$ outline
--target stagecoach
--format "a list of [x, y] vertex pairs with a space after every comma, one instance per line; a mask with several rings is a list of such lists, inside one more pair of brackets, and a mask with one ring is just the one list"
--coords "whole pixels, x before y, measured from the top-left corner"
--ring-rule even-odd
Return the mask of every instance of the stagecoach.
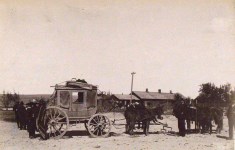
[[102, 114], [97, 113], [97, 86], [87, 83], [81, 80], [76, 80], [72, 79], [74, 80], [64, 82], [66, 84], [58, 84], [54, 86], [55, 89], [49, 101], [46, 105], [41, 105], [38, 116], [36, 121], [36, 125], [39, 132], [43, 138], [53, 138], [57, 139], [62, 137], [67, 132], [71, 125], [79, 123], [84, 123], [86, 129], [92, 137], [105, 137], [109, 136], [111, 125], [110, 119], [106, 116]]

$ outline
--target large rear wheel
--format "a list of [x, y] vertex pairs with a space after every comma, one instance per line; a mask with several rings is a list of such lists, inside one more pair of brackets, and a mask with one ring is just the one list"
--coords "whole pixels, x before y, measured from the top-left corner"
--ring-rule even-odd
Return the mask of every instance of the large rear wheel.
[[67, 132], [69, 125], [69, 120], [67, 115], [63, 109], [53, 106], [51, 106], [47, 108], [46, 111], [44, 120], [47, 125], [46, 134], [47, 134], [49, 138], [59, 139], [60, 138]]

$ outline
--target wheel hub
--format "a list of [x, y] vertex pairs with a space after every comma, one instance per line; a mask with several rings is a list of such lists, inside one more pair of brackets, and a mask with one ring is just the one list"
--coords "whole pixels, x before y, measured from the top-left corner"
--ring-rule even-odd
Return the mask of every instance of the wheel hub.
[[56, 125], [57, 123], [57, 121], [53, 119], [49, 121], [49, 124], [52, 125]]

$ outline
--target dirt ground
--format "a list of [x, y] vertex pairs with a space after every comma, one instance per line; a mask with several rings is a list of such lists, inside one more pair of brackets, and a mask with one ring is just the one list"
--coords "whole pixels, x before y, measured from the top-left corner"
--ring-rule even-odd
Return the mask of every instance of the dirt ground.
[[[58, 140], [50, 139], [45, 141], [41, 140], [39, 136], [34, 139], [29, 139], [27, 131], [17, 129], [16, 123], [4, 121], [0, 121], [0, 150], [26, 150], [31, 149], [38, 150], [45, 149], [56, 150], [71, 149], [69, 150], [77, 149], [75, 150], [84, 149], [118, 149], [122, 150], [127, 149], [133, 149], [142, 150], [147, 149], [170, 150], [174, 149], [178, 150], [182, 149], [187, 150], [234, 150], [235, 145], [233, 140], [227, 140], [228, 134], [228, 126], [226, 116], [224, 119], [224, 127], [223, 131], [219, 134], [213, 133], [212, 135], [208, 134], [187, 134], [186, 137], [179, 137], [174, 134], [174, 132], [178, 132], [177, 123], [177, 119], [173, 116], [164, 116], [164, 119], [160, 122], [167, 123], [172, 129], [168, 129], [169, 132], [161, 132], [162, 126], [160, 125], [154, 125], [150, 126], [150, 134], [146, 136], [142, 134], [142, 130], [136, 130], [135, 132], [136, 134], [132, 136], [124, 133], [125, 130], [123, 125], [116, 125], [112, 126], [111, 132], [111, 136], [107, 138], [91, 138], [85, 130], [84, 124], [80, 124], [73, 126], [71, 126], [70, 129], [64, 137]], [[122, 114], [110, 113], [106, 114], [111, 120], [116, 119], [124, 118]], [[125, 119], [120, 121], [116, 121], [117, 124], [125, 124]]]

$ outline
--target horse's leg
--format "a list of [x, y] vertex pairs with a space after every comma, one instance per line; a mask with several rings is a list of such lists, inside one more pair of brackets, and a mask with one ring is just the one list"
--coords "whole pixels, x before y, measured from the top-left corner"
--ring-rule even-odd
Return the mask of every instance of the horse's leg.
[[209, 125], [210, 127], [210, 134], [212, 134], [212, 125], [211, 120]]
[[199, 124], [199, 132], [202, 133], [203, 125], [201, 121]]
[[127, 121], [125, 126], [126, 132], [127, 133], [129, 133], [130, 127], [130, 123], [131, 122]]
[[149, 122], [151, 121], [147, 120], [144, 120], [143, 123], [144, 127], [143, 125], [143, 130], [145, 131], [143, 131], [146, 136], [150, 133], [148, 133], [149, 131]]
[[133, 135], [134, 132], [133, 132], [135, 124], [135, 121], [131, 121], [129, 127], [129, 134], [132, 135]]
[[220, 120], [217, 126], [217, 131], [220, 135], [222, 128], [223, 130], [223, 120]]
[[146, 135], [146, 125], [147, 125], [145, 120], [143, 121], [142, 122], [143, 133]]
[[146, 136], [149, 135], [149, 132], [150, 120], [147, 120], [146, 123], [146, 133], [145, 134]]
[[221, 130], [223, 130], [223, 116], [221, 119]]
[[187, 129], [190, 130], [191, 128], [190, 120], [186, 120], [187, 125]]

